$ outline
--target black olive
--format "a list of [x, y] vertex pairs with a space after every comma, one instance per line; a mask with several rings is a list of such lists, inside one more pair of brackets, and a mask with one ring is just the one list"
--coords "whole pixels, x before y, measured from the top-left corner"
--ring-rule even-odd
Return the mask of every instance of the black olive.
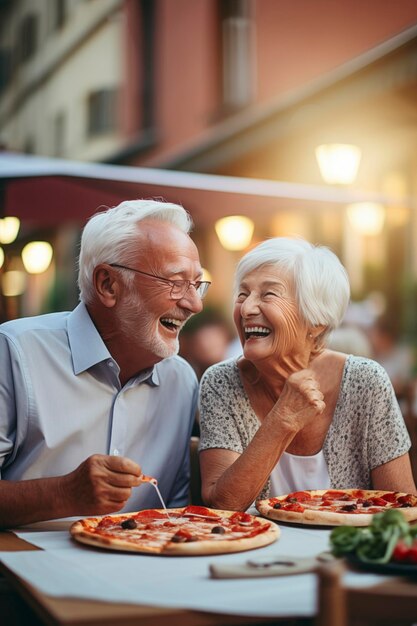
[[281, 504], [278, 502], [279, 503], [275, 503], [273, 506], [274, 509], [279, 509], [281, 508]]
[[362, 507], [365, 508], [367, 508], [374, 505], [373, 504], [371, 501], [367, 500], [366, 500], [362, 503]]
[[171, 542], [176, 543], [183, 543], [187, 542], [187, 538], [184, 536], [176, 534], [171, 538]]
[[357, 505], [355, 504], [352, 504], [348, 505], [342, 506], [340, 510], [342, 511], [346, 511], [347, 512], [357, 510]]
[[407, 508], [412, 507], [412, 504], [409, 502], [405, 502], [401, 504], [400, 508]]
[[223, 534], [226, 532], [224, 528], [225, 527], [219, 526], [215, 526], [211, 529], [211, 533], [218, 534]]
[[135, 520], [132, 517], [121, 522], [121, 527], [124, 529], [133, 529], [137, 528], [137, 524]]

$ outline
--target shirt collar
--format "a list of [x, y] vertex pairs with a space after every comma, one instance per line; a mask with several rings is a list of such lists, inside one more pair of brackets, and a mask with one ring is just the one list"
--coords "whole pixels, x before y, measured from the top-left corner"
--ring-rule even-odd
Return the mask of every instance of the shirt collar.
[[[69, 343], [73, 362], [74, 374], [77, 375], [102, 362], [110, 360], [114, 361], [101, 336], [93, 322], [84, 303], [82, 302], [69, 314], [67, 325]], [[146, 382], [154, 386], [159, 386], [159, 377], [156, 366], [139, 374], [134, 380], [141, 382]]]

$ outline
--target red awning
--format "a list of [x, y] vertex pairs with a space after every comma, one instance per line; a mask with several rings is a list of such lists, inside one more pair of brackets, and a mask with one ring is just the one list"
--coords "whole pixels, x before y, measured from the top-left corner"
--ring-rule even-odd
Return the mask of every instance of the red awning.
[[196, 225], [204, 226], [225, 215], [240, 214], [252, 216], [274, 214], [281, 210], [330, 208], [339, 209], [342, 205], [365, 200], [388, 203], [396, 200], [373, 194], [355, 192], [345, 189], [253, 179], [134, 167], [85, 163], [0, 152], [0, 184], [4, 188], [0, 211], [5, 215], [15, 215], [29, 225], [50, 226], [65, 222], [83, 222], [94, 213], [104, 207], [114, 206], [123, 200], [143, 198], [159, 198], [181, 204], [190, 212]]

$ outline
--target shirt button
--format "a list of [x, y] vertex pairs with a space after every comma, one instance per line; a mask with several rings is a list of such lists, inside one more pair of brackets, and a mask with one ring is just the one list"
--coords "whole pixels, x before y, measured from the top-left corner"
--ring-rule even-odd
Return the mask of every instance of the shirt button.
[[108, 362], [109, 367], [113, 368], [114, 367], [114, 363], [111, 361]]
[[119, 454], [120, 454], [118, 449], [114, 449], [113, 454], [115, 456], [119, 456]]

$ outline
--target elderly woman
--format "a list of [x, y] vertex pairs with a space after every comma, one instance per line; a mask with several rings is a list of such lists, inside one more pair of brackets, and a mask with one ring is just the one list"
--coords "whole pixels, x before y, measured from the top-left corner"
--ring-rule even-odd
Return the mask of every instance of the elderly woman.
[[201, 425], [200, 457], [203, 499], [209, 505], [219, 508], [245, 510], [255, 499], [306, 489], [350, 488], [368, 488], [416, 492], [408, 454], [410, 440], [389, 379], [384, 369], [374, 361], [325, 349], [325, 336], [340, 324], [349, 300], [349, 284], [345, 269], [330, 250], [298, 239], [276, 238], [261, 243], [242, 258], [236, 272], [234, 319], [243, 349], [243, 356], [212, 366], [202, 378], [200, 397]]

